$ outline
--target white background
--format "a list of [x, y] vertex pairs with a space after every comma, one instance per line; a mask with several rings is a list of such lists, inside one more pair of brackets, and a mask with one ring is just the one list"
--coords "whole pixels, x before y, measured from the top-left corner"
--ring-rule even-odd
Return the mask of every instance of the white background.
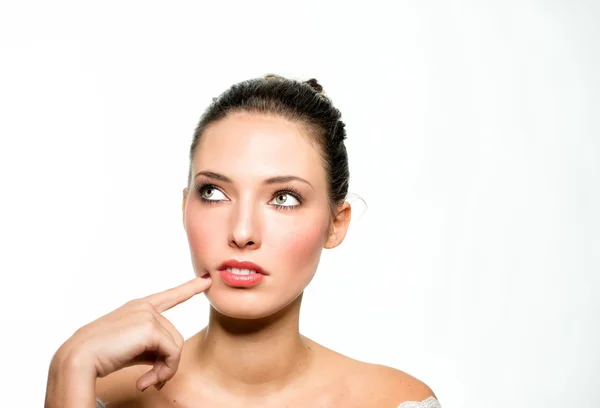
[[[1, 351], [0, 387], [4, 406], [42, 407], [49, 363], [54, 352], [77, 328], [132, 299], [174, 286], [194, 277], [181, 216], [181, 192], [186, 183], [189, 145], [198, 118], [211, 99], [234, 82], [269, 73], [319, 80], [347, 122], [352, 191], [356, 208], [347, 241], [334, 250], [324, 252], [317, 276], [306, 291], [301, 324], [304, 335], [357, 359], [385, 364], [404, 370], [429, 384], [445, 407], [551, 407], [600, 405], [600, 299], [600, 174], [600, 51], [600, 3], [589, 1], [439, 1], [409, 2], [179, 2], [3, 2], [0, 8], [0, 263]], [[208, 301], [200, 295], [166, 313], [186, 338], [206, 324]]]

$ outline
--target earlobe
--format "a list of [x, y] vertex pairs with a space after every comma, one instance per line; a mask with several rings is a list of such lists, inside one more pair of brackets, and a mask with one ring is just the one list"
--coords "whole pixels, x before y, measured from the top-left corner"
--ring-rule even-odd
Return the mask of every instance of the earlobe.
[[336, 230], [334, 229], [330, 234], [324, 246], [325, 249], [331, 249], [337, 247], [341, 242], [340, 238]]
[[332, 246], [333, 241], [335, 241], [336, 236], [336, 232], [335, 227], [331, 227], [328, 231], [324, 245], [325, 250], [326, 249], [329, 249], [335, 246], [335, 245]]

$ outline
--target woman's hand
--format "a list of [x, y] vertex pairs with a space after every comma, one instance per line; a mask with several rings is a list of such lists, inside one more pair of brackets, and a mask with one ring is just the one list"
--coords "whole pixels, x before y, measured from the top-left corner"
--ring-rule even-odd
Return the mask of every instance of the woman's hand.
[[125, 367], [138, 364], [149, 364], [154, 366], [137, 380], [136, 387], [142, 391], [152, 384], [159, 388], [168, 380], [174, 376], [178, 368], [184, 342], [184, 338], [168, 319], [163, 316], [163, 312], [208, 289], [212, 282], [210, 278], [195, 278], [177, 287], [142, 298], [130, 301], [119, 308], [80, 328], [61, 347], [60, 353], [77, 358], [77, 366], [95, 368], [97, 379]]

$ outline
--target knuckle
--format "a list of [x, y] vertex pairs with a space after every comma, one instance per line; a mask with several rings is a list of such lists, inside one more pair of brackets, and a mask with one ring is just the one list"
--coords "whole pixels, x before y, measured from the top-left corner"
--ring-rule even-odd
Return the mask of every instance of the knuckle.
[[152, 322], [156, 324], [158, 322], [157, 318], [155, 314], [152, 310], [148, 309], [145, 309], [140, 312], [144, 319]]
[[179, 361], [182, 351], [181, 347], [177, 344], [175, 343], [171, 343], [171, 346], [169, 347], [171, 351], [171, 358], [176, 360]]
[[147, 301], [142, 301], [139, 306], [141, 310], [149, 311], [155, 313], [156, 311], [155, 307], [151, 303]]
[[175, 373], [178, 369], [180, 362], [180, 356], [178, 355], [175, 356], [174, 355], [168, 367], [172, 373], [173, 376]]
[[156, 328], [156, 324], [154, 320], [152, 319], [144, 319], [141, 324], [141, 326], [144, 331], [147, 335], [151, 335], [157, 331]]

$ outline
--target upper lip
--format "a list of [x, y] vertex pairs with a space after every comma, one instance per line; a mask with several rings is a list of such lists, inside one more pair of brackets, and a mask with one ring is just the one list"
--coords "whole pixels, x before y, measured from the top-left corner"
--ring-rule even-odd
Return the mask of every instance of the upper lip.
[[227, 268], [248, 269], [266, 275], [268, 274], [258, 265], [252, 262], [248, 261], [240, 261], [231, 259], [225, 261], [220, 265], [219, 270], [220, 271], [226, 270]]

